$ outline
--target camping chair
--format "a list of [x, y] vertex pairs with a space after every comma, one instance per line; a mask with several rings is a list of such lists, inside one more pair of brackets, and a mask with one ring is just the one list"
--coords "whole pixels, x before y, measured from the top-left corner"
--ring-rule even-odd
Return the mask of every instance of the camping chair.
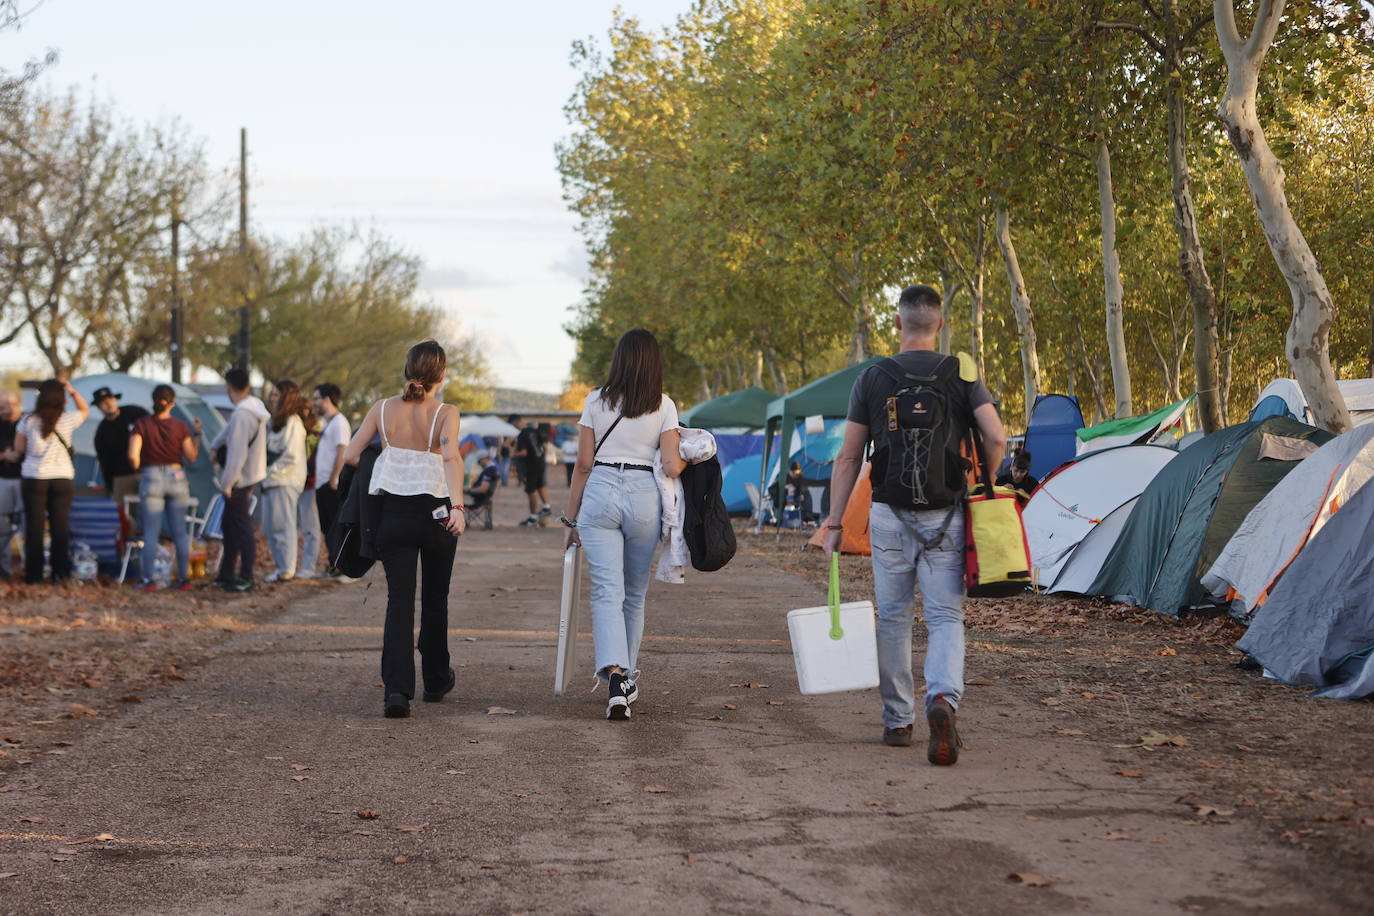
[[479, 525], [486, 530], [492, 530], [494, 526], [493, 515], [494, 500], [496, 487], [494, 487], [485, 493], [472, 495], [474, 502], [465, 506], [467, 513], [468, 522], [475, 526]]
[[114, 501], [103, 497], [78, 497], [74, 500], [71, 515], [71, 543], [85, 543], [97, 556], [99, 567], [102, 571], [113, 571], [119, 560], [120, 518], [118, 508]]
[[[121, 584], [125, 582], [130, 562], [135, 550], [141, 550], [145, 544], [145, 534], [141, 531], [137, 537], [131, 536], [125, 540], [121, 566], [117, 581]], [[196, 535], [198, 522], [195, 512], [199, 500], [193, 497], [187, 503], [186, 523], [193, 539]], [[125, 496], [123, 511], [130, 520], [134, 517], [134, 508], [140, 501], [140, 497], [136, 495]], [[140, 573], [146, 577], [150, 571], [140, 569]], [[210, 512], [214, 511], [213, 503]]]
[[778, 522], [771, 499], [765, 502], [760, 495], [757, 485], [751, 482], [745, 482], [744, 487], [752, 507], [752, 514], [755, 521], [755, 534], [760, 532], [766, 514], [769, 524], [777, 526]]

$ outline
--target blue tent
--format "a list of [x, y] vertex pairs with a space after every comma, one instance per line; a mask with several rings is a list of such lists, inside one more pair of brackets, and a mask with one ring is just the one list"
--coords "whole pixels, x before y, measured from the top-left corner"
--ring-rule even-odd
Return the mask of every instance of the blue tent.
[[737, 459], [724, 469], [722, 480], [722, 498], [730, 514], [749, 514], [753, 508], [745, 486], [748, 482], [756, 486], [761, 474], [763, 457], [761, 451]]
[[1056, 468], [1075, 457], [1077, 450], [1076, 432], [1085, 425], [1077, 398], [1058, 394], [1038, 395], [1033, 408], [1025, 437], [1024, 447], [1032, 455], [1030, 475], [1042, 480]]
[[1277, 416], [1295, 419], [1287, 401], [1278, 395], [1268, 395], [1259, 401], [1249, 414], [1248, 421], [1255, 421]]

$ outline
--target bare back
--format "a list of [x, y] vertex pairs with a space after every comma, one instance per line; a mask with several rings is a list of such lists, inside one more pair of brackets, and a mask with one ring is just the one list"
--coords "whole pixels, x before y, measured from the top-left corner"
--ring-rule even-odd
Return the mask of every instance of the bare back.
[[379, 412], [378, 425], [384, 442], [387, 446], [411, 450], [440, 453], [439, 415], [445, 406], [442, 402], [428, 398], [417, 401], [405, 401], [399, 397], [392, 397], [379, 402]]

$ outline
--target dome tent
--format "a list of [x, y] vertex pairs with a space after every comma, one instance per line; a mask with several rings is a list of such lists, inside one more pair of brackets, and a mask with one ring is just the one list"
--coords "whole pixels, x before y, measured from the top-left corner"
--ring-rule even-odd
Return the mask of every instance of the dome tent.
[[1281, 416], [1229, 427], [1208, 435], [1172, 460], [1145, 488], [1121, 535], [1087, 593], [1150, 608], [1169, 615], [1202, 602], [1205, 594], [1200, 580], [1252, 508], [1307, 455], [1334, 437], [1329, 433]]
[[1231, 602], [1234, 613], [1246, 613], [1262, 604], [1284, 570], [1328, 522], [1374, 477], [1374, 423], [1354, 428], [1323, 445], [1269, 492], [1249, 514], [1203, 578], [1202, 585], [1218, 600]]

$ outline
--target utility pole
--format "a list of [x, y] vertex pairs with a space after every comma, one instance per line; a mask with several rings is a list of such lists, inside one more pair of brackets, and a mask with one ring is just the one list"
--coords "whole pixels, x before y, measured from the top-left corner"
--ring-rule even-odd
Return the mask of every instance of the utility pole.
[[251, 281], [248, 234], [248, 179], [247, 175], [248, 153], [246, 128], [241, 128], [240, 136], [239, 215], [239, 242], [243, 289], [243, 299], [239, 311], [239, 328], [237, 346], [237, 367], [248, 371], [251, 358], [249, 320], [249, 285]]
[[179, 246], [180, 215], [175, 195], [172, 202], [171, 221], [171, 375], [173, 383], [182, 384], [183, 330], [183, 310], [179, 290], [180, 255]]

